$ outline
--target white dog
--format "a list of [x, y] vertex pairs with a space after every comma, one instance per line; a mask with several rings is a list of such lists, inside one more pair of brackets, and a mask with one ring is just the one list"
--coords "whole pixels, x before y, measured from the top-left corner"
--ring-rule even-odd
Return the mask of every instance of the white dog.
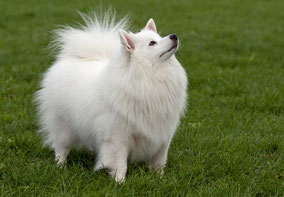
[[162, 37], [158, 33], [153, 19], [149, 20], [145, 28], [138, 33], [127, 32], [127, 19], [123, 19], [116, 23], [114, 18], [107, 14], [102, 17], [92, 17], [82, 16], [87, 24], [80, 29], [68, 27], [62, 30], [57, 31], [56, 45], [60, 50], [55, 62], [45, 74], [42, 83], [42, 89], [37, 92], [36, 97], [39, 104], [39, 112], [41, 127], [41, 132], [45, 134], [45, 142], [55, 150], [56, 160], [60, 166], [64, 163], [72, 146], [84, 146], [97, 153], [96, 170], [104, 168], [108, 169], [117, 182], [124, 182], [127, 170], [127, 161], [134, 162], [146, 161], [153, 168], [163, 173], [163, 168], [166, 164], [168, 149], [175, 131], [179, 124], [179, 120], [185, 109], [187, 93], [187, 77], [183, 68], [174, 55], [179, 45], [178, 37], [174, 34]]

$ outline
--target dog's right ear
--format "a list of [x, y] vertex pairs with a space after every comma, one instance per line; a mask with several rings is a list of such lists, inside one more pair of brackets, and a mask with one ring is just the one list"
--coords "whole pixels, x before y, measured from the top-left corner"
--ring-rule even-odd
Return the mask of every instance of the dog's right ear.
[[131, 52], [133, 51], [135, 47], [134, 48], [133, 37], [131, 35], [124, 30], [120, 29], [119, 31], [121, 43], [126, 47], [127, 51]]
[[145, 29], [153, 31], [156, 33], [157, 33], [157, 29], [154, 21], [151, 17], [151, 20], [150, 18], [146, 25]]

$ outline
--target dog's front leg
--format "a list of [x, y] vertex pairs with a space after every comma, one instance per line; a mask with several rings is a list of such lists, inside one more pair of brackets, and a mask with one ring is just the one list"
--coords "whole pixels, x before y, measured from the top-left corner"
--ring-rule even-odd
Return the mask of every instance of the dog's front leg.
[[115, 181], [119, 183], [123, 183], [125, 180], [125, 178], [127, 170], [127, 166], [128, 150], [126, 146], [124, 144], [120, 143], [105, 142], [102, 146], [100, 150], [98, 155], [98, 159], [95, 168], [95, 170], [99, 170], [103, 168], [106, 168], [110, 170], [110, 175], [115, 178]]

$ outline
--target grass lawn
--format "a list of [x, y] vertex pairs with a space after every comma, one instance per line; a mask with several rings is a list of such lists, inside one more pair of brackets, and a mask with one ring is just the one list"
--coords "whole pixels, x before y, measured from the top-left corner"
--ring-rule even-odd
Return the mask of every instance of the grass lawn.
[[[284, 0], [223, 0], [173, 1], [153, 0], [137, 1], [126, 0], [113, 1], [109, 0], [97, 2], [93, 0], [79, 1], [73, 0], [49, 1], [27, 0], [1, 0], [0, 6], [0, 196], [258, 196], [284, 196], [284, 10]], [[67, 168], [57, 169], [54, 160], [54, 153], [47, 148], [42, 147], [41, 139], [37, 132], [38, 127], [35, 107], [32, 103], [33, 93], [38, 89], [41, 75], [55, 59], [45, 49], [50, 41], [50, 31], [60, 25], [65, 24], [76, 25], [77, 20], [82, 22], [76, 10], [86, 12], [99, 4], [106, 6], [111, 5], [122, 15], [129, 13], [133, 24], [133, 29], [142, 28], [150, 17], [154, 18], [158, 28], [162, 35], [177, 33], [181, 41], [181, 46], [177, 56], [187, 71], [190, 83], [189, 94], [189, 106], [170, 148], [167, 167], [163, 179], [142, 164], [129, 165], [126, 183], [122, 185], [116, 184], [106, 172], [92, 173], [95, 156], [85, 150], [72, 150], [68, 158]]]

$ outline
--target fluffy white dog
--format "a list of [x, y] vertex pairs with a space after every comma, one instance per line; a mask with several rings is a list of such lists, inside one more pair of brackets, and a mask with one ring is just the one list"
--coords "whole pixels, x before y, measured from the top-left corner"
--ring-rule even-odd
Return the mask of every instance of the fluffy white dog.
[[37, 92], [36, 97], [39, 104], [39, 112], [41, 128], [41, 132], [45, 134], [45, 142], [55, 150], [56, 159], [59, 165], [63, 165], [72, 146], [84, 146], [97, 153], [96, 170], [104, 168], [108, 169], [117, 182], [124, 182], [127, 170], [127, 161], [134, 162], [146, 161], [153, 168], [163, 173], [163, 168], [166, 164], [168, 149], [176, 129], [179, 124], [179, 120], [185, 109], [187, 93], [187, 77], [185, 71], [174, 55], [179, 45], [178, 37], [174, 34], [162, 37], [157, 32], [156, 26], [152, 18], [147, 22], [146, 27], [137, 33], [127, 32], [127, 21], [126, 17], [115, 23], [115, 18], [106, 13], [103, 17], [91, 17], [83, 16], [87, 25], [79, 29], [68, 27], [57, 31], [56, 45], [59, 49], [59, 53], [55, 62], [45, 74], [42, 83], [42, 88]]

